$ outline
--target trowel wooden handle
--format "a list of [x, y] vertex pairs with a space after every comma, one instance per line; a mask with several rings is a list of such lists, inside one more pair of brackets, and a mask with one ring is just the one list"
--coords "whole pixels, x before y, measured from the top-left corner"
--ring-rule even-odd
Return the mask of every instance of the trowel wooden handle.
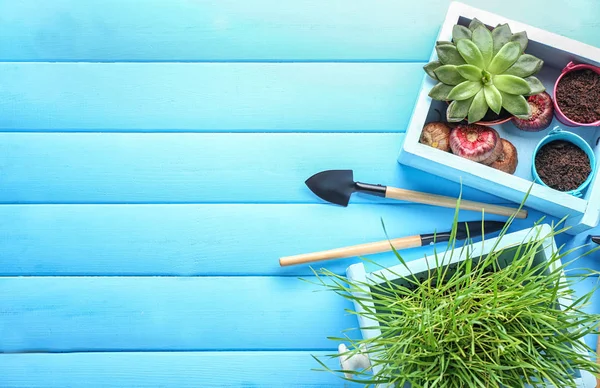
[[[456, 207], [457, 199], [449, 197], [391, 187], [387, 186], [385, 198], [388, 198], [426, 204], [437, 206], [452, 208]], [[463, 210], [469, 210], [481, 212], [483, 210], [487, 213], [510, 217], [516, 212], [517, 208], [513, 208], [483, 203], [461, 199], [459, 208]], [[517, 218], [527, 218], [527, 211], [522, 209], [514, 216]]]
[[422, 246], [422, 238], [418, 235], [399, 238], [395, 239], [363, 244], [317, 252], [293, 256], [283, 257], [279, 259], [280, 267], [321, 261], [333, 259], [337, 259], [384, 252], [393, 250], [391, 248], [392, 245], [396, 250]]

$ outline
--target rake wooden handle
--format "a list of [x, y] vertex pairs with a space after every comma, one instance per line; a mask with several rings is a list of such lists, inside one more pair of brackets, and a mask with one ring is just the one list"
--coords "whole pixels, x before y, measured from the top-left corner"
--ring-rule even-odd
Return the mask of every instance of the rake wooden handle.
[[382, 241], [351, 246], [323, 251], [311, 253], [285, 257], [279, 259], [280, 266], [287, 266], [327, 260], [344, 258], [390, 251], [392, 245], [396, 250], [422, 246], [422, 242], [421, 237], [417, 235]]
[[[452, 208], [456, 207], [457, 199], [449, 197], [397, 188], [387, 186], [385, 198], [388, 198], [426, 204], [437, 206]], [[483, 203], [461, 199], [459, 209], [476, 211], [480, 212], [483, 210], [487, 213], [511, 217], [517, 210], [517, 208], [513, 208]], [[522, 209], [514, 216], [517, 218], [527, 218], [528, 214], [526, 210]]]

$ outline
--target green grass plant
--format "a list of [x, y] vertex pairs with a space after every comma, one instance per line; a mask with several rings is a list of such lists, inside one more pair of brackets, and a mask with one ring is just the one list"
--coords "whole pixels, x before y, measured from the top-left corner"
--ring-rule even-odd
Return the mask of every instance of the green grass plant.
[[[423, 273], [402, 276], [390, 269], [376, 272], [377, 276], [365, 282], [357, 281], [325, 269], [313, 270], [319, 285], [362, 307], [363, 311], [347, 311], [376, 322], [377, 326], [356, 329], [378, 329], [380, 334], [367, 339], [330, 338], [351, 344], [345, 356], [361, 352], [368, 355], [372, 366], [367, 370], [344, 370], [327, 367], [325, 361], [315, 357], [324, 370], [338, 374], [344, 379], [370, 386], [392, 384], [397, 387], [515, 387], [537, 386], [574, 387], [578, 371], [588, 371], [594, 374], [600, 373], [600, 368], [590, 356], [592, 349], [581, 340], [589, 334], [596, 334], [600, 315], [589, 313], [585, 310], [595, 289], [590, 289], [583, 295], [576, 296], [572, 288], [573, 282], [595, 275], [594, 271], [577, 269], [577, 276], [570, 276], [572, 262], [562, 262], [574, 249], [563, 253], [559, 247], [545, 260], [541, 260], [540, 252], [552, 238], [565, 231], [562, 221], [552, 226], [550, 235], [541, 235], [540, 228], [517, 245], [503, 248], [498, 247], [513, 220], [509, 220], [488, 254], [476, 256], [471, 248], [473, 241], [469, 238], [460, 247], [455, 239], [458, 211], [454, 219], [452, 236], [444, 253], [435, 251], [431, 259], [436, 264]], [[399, 252], [393, 250], [398, 263], [405, 268], [410, 268]], [[465, 260], [448, 265], [457, 254], [467, 255]], [[345, 377], [344, 373], [352, 373], [354, 377]], [[332, 354], [333, 359], [343, 355]]]

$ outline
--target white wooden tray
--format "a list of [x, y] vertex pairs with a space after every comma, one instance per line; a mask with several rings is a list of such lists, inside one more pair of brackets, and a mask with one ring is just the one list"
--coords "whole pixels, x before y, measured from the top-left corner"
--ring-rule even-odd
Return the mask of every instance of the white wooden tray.
[[[511, 175], [419, 143], [419, 138], [423, 127], [427, 122], [439, 120], [439, 113], [434, 109], [445, 109], [444, 102], [433, 100], [427, 95], [435, 83], [423, 70], [423, 80], [421, 89], [412, 114], [401, 151], [398, 162], [483, 191], [520, 204], [534, 181], [531, 172], [533, 151], [537, 143], [555, 127], [576, 133], [586, 140], [593, 148], [598, 163], [600, 163], [600, 147], [596, 143], [600, 136], [600, 129], [596, 127], [566, 127], [555, 118], [549, 128], [543, 131], [534, 133], [521, 131], [510, 122], [494, 126], [501, 136], [512, 142], [517, 149], [519, 162], [516, 173]], [[494, 27], [499, 24], [508, 23], [513, 32], [526, 31], [529, 41], [526, 52], [544, 60], [543, 69], [536, 75], [544, 84], [548, 93], [552, 95], [555, 81], [564, 67], [571, 61], [596, 65], [600, 65], [600, 49], [515, 21], [454, 1], [450, 6], [437, 40], [451, 41], [453, 24], [467, 25], [475, 17], [487, 25]], [[600, 217], [600, 181], [595, 177], [580, 198], [534, 183], [526, 206], [560, 218], [568, 216], [566, 225], [571, 227], [568, 233], [577, 234], [596, 226]], [[430, 60], [437, 59], [435, 48]]]

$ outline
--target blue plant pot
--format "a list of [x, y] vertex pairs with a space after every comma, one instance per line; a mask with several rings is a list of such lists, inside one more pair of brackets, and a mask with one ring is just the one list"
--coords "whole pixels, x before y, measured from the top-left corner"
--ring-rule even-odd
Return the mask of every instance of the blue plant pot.
[[594, 152], [588, 143], [581, 137], [571, 132], [563, 131], [560, 127], [556, 127], [538, 143], [534, 151], [532, 161], [532, 174], [536, 182], [544, 186], [549, 187], [540, 179], [535, 166], [535, 159], [539, 149], [549, 142], [560, 140], [567, 141], [574, 144], [585, 152], [589, 159], [591, 166], [591, 172], [587, 178], [577, 189], [564, 192], [577, 197], [582, 197], [583, 192], [592, 180], [596, 172], [596, 164]]

